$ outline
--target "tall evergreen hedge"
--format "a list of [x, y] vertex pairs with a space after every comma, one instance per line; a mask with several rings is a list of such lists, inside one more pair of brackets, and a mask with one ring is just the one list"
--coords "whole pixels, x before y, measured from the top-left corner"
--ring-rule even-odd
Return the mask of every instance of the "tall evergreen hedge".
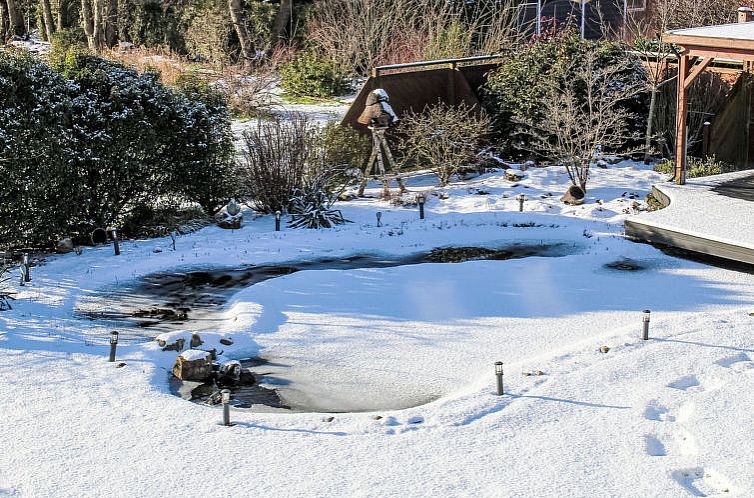
[[0, 52], [0, 246], [47, 244], [62, 236], [84, 237], [94, 228], [116, 224], [133, 209], [161, 202], [196, 202], [212, 214], [233, 194], [233, 148], [229, 115], [223, 101], [209, 89], [196, 86], [173, 90], [162, 85], [155, 73], [140, 74], [134, 70], [89, 54], [73, 50], [54, 63], [55, 69], [18, 51]]

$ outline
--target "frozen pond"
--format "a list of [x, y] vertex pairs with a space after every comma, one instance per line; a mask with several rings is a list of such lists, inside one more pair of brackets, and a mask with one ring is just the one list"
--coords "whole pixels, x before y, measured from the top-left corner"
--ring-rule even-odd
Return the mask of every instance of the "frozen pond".
[[[546, 259], [578, 253], [581, 248], [572, 243], [518, 243], [494, 248], [470, 247], [446, 247], [427, 252], [394, 258], [377, 255], [361, 255], [345, 258], [292, 262], [281, 264], [162, 272], [91, 295], [77, 305], [78, 313], [90, 319], [117, 327], [129, 327], [127, 336], [142, 340], [150, 340], [159, 333], [177, 330], [214, 331], [219, 322], [226, 319], [227, 304], [239, 293], [245, 293], [256, 284], [302, 272], [340, 271], [381, 269], [437, 263], [457, 263], [469, 261], [500, 261], [534, 257]], [[445, 394], [442, 389], [435, 386], [415, 389], [398, 386], [379, 393], [366, 393], [358, 403], [353, 403], [353, 392], [358, 389], [359, 375], [352, 376], [344, 375], [327, 381], [327, 389], [322, 389], [323, 360], [315, 353], [300, 355], [271, 357], [262, 345], [257, 357], [236, 357], [257, 376], [258, 385], [234, 390], [234, 402], [238, 408], [253, 407], [257, 410], [280, 409], [299, 411], [363, 411], [379, 409], [400, 409], [429, 402]], [[203, 402], [214, 392], [213, 386], [179, 382], [173, 379], [170, 384], [173, 392], [187, 399]], [[275, 318], [262, 316], [248, 333], [256, 338], [257, 333], [266, 334], [274, 324]], [[362, 311], [366, 317], [374, 310], [378, 297], [371, 296], [363, 302]], [[433, 314], [442, 316], [450, 311], [432, 301]], [[322, 313], [327, 313], [328, 298], [317, 292], [317, 298], [322, 298]], [[345, 340], [342, 354], [349, 354]], [[287, 302], [292, 303], [298, 299], [293, 295]], [[375, 334], [373, 330], [363, 334]]]

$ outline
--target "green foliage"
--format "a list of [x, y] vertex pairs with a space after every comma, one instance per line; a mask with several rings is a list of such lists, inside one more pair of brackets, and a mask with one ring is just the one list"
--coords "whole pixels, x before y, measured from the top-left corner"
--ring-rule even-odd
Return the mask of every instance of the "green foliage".
[[363, 170], [371, 152], [372, 143], [370, 139], [349, 126], [342, 126], [338, 123], [330, 122], [325, 125], [321, 133], [321, 145], [324, 151], [324, 163], [331, 166], [344, 166]]
[[[736, 170], [733, 166], [725, 162], [716, 160], [715, 155], [703, 158], [691, 157], [687, 157], [687, 165], [686, 178], [694, 178], [715, 175], [730, 172]], [[666, 160], [655, 165], [654, 170], [657, 172], [672, 175], [675, 169], [675, 161], [671, 160]]]
[[58, 73], [39, 61], [11, 52], [0, 53], [0, 140], [5, 146], [0, 152], [0, 175], [4, 180], [0, 185], [0, 244], [45, 244], [63, 236], [82, 236], [94, 228], [120, 223], [131, 210], [163, 200], [198, 202], [209, 212], [216, 210], [232, 193], [231, 168], [233, 151], [228, 113], [222, 101], [211, 90], [196, 83], [185, 83], [178, 92], [159, 84], [157, 75], [149, 72], [140, 74], [119, 64], [73, 49], [57, 60]]
[[439, 33], [430, 38], [423, 57], [427, 60], [436, 60], [462, 57], [466, 56], [471, 45], [473, 33], [468, 25], [459, 20], [452, 20], [445, 25], [440, 27]]
[[188, 11], [185, 15], [188, 20], [185, 35], [186, 50], [191, 57], [205, 59], [215, 64], [225, 64], [230, 62], [232, 58], [232, 28], [228, 21], [227, 2], [207, 2], [203, 4], [199, 4]]
[[197, 202], [208, 214], [215, 214], [228, 200], [233, 195], [237, 180], [234, 156], [235, 152], [230, 124], [230, 112], [223, 96], [204, 81], [194, 75], [187, 75], [177, 80], [177, 89], [184, 98], [179, 100], [179, 111], [182, 117], [182, 127], [174, 147], [174, 161], [182, 167], [170, 169], [172, 176], [170, 183], [174, 191], [185, 198]]
[[78, 192], [76, 187], [80, 173], [75, 160], [78, 144], [74, 141], [72, 105], [78, 90], [76, 86], [22, 51], [0, 51], [0, 184], [0, 247], [15, 244], [30, 245], [37, 241], [53, 240], [60, 233], [59, 229], [69, 223], [78, 224], [81, 220], [77, 205]]
[[280, 71], [282, 87], [290, 94], [294, 96], [303, 96], [326, 97], [341, 95], [350, 91], [351, 86], [345, 72], [331, 60], [311, 50], [299, 52], [289, 63], [283, 65]]
[[63, 63], [68, 53], [76, 49], [84, 50], [87, 45], [86, 37], [82, 28], [67, 28], [55, 32], [50, 41], [50, 50], [47, 57], [53, 67]]
[[[587, 51], [596, 50], [598, 55], [598, 65], [602, 67], [614, 64], [628, 57], [623, 46], [615, 42], [582, 40], [575, 31], [564, 31], [532, 42], [519, 48], [490, 75], [483, 91], [483, 105], [493, 120], [494, 130], [497, 137], [506, 147], [508, 153], [520, 152], [523, 147], [512, 138], [519, 120], [537, 121], [546, 119], [544, 100], [553, 85], [564, 87], [566, 82], [572, 79], [574, 71], [583, 64]], [[638, 117], [628, 125], [631, 131], [639, 131], [643, 125], [640, 115], [645, 115], [646, 96], [641, 96], [626, 104]], [[631, 61], [631, 70], [624, 73], [614, 84], [621, 85], [631, 84], [643, 78], [644, 72], [638, 61]]]
[[[190, 56], [203, 58], [215, 64], [225, 64], [236, 62], [239, 54], [239, 43], [229, 17], [227, 0], [207, 0], [199, 2], [194, 2], [184, 10], [182, 21], [185, 26], [184, 38], [186, 50]], [[252, 43], [258, 50], [266, 50], [270, 42], [272, 25], [279, 5], [266, 2], [247, 0], [244, 4], [244, 21]]]

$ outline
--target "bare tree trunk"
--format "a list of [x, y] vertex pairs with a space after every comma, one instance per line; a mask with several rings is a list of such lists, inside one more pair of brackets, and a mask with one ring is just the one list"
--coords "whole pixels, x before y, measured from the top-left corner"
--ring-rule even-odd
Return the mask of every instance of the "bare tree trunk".
[[9, 26], [7, 11], [5, 3], [2, 1], [0, 1], [0, 45], [4, 44], [8, 32]]
[[57, 0], [57, 10], [56, 29], [60, 30], [72, 27], [70, 19], [70, 12], [71, 0]]
[[104, 48], [105, 44], [104, 13], [105, 14], [105, 0], [93, 0], [93, 37], [95, 46], [91, 48], [99, 53]]
[[9, 19], [9, 34], [21, 37], [26, 36], [26, 28], [22, 11], [19, 3], [15, 0], [5, 0], [7, 7]]
[[118, 41], [118, 4], [117, 0], [106, 0], [107, 6], [104, 22], [104, 36], [107, 46], [112, 47], [116, 45]]
[[81, 18], [84, 31], [87, 37], [89, 49], [96, 52], [101, 51], [105, 44], [104, 42], [103, 9], [103, 0], [81, 0]]
[[653, 86], [650, 91], [651, 95], [646, 127], [645, 143], [644, 162], [646, 164], [650, 164], [652, 148], [651, 146], [653, 129], [653, 124], [655, 112], [657, 95], [658, 91], [657, 86]]
[[42, 12], [42, 19], [44, 23], [45, 30], [48, 40], [51, 40], [53, 35], [55, 31], [55, 24], [52, 13], [50, 2], [50, 0], [41, 0], [40, 4], [40, 8]]
[[255, 47], [254, 47], [244, 21], [244, 19], [241, 0], [228, 0], [228, 7], [231, 19], [233, 25], [239, 40], [241, 48], [242, 64], [247, 67], [255, 55]]
[[83, 29], [87, 37], [88, 45], [92, 50], [95, 44], [94, 39], [94, 19], [92, 11], [92, 7], [89, 0], [81, 0], [81, 21]]
[[270, 48], [274, 49], [286, 39], [287, 32], [287, 28], [292, 18], [293, 4], [293, 0], [281, 0], [279, 9], [276, 15], [272, 31], [272, 36]]

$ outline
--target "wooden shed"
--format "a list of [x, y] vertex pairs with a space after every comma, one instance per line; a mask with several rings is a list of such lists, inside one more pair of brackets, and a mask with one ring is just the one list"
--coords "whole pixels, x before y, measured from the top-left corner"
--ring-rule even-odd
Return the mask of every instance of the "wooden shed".
[[453, 105], [465, 104], [469, 107], [480, 108], [479, 92], [486, 80], [487, 73], [496, 67], [502, 56], [496, 55], [403, 64], [377, 67], [373, 69], [370, 76], [346, 114], [342, 122], [366, 134], [368, 130], [366, 126], [357, 121], [365, 107], [368, 94], [378, 88], [384, 89], [390, 97], [390, 104], [399, 117], [410, 111], [420, 112], [427, 106], [441, 102]]

